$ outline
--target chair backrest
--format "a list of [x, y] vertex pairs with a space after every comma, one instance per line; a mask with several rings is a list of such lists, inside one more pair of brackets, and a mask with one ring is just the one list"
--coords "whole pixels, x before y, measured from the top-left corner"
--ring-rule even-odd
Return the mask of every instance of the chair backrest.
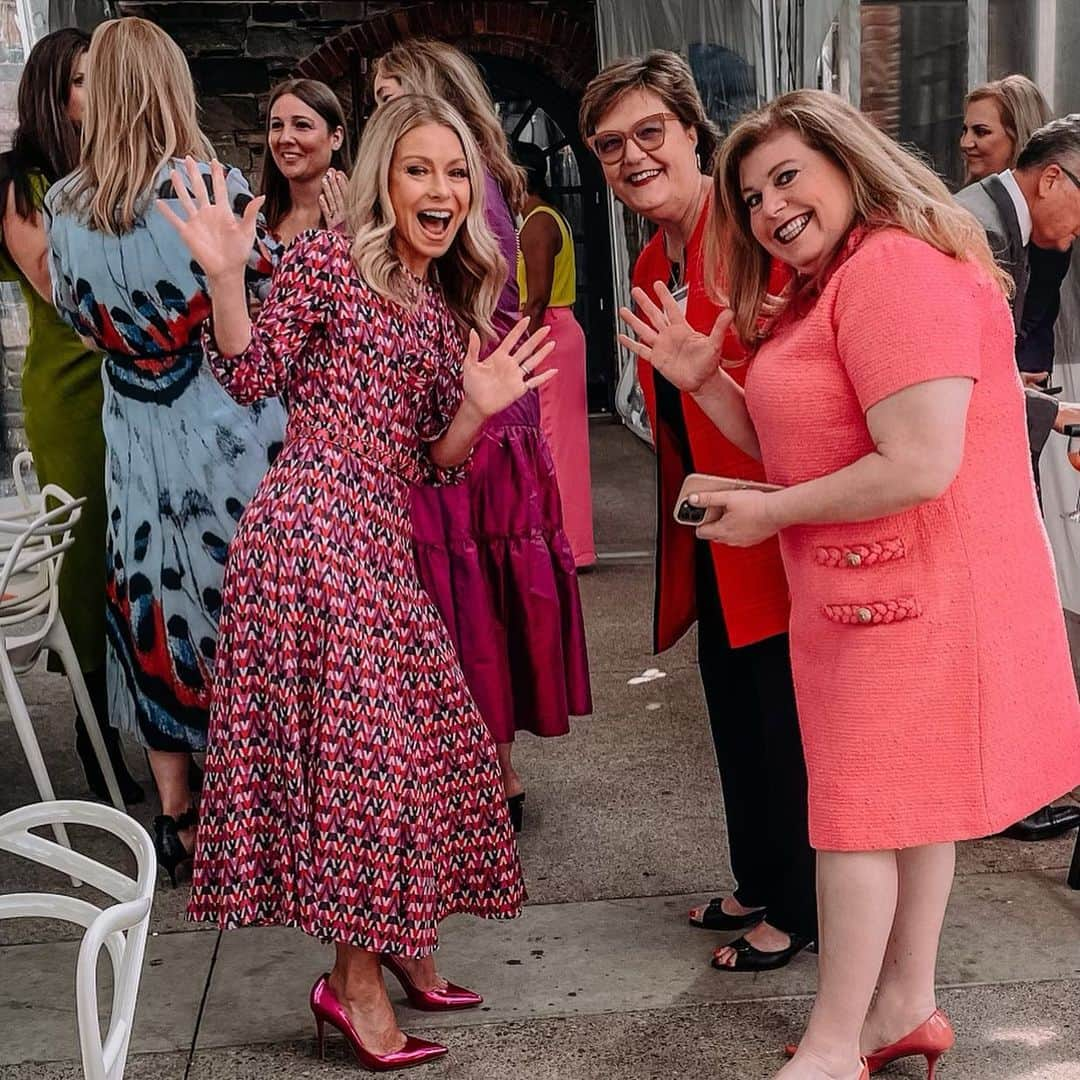
[[[87, 928], [79, 950], [76, 977], [76, 1008], [79, 1040], [86, 1080], [122, 1080], [130, 1041], [157, 871], [152, 838], [138, 822], [110, 806], [71, 800], [31, 804], [0, 816], [0, 849], [72, 876], [120, 901], [102, 909], [86, 900], [50, 893], [19, 893], [0, 896], [0, 919], [26, 917], [62, 919]], [[136, 858], [135, 878], [30, 831], [55, 823], [88, 825], [109, 832], [124, 842]], [[97, 966], [102, 947], [109, 951], [113, 969], [113, 999], [106, 1038], [101, 1036], [97, 988]]]
[[33, 454], [28, 450], [24, 450], [16, 454], [12, 462], [13, 481], [16, 493], [24, 509], [30, 509], [32, 504], [32, 497], [26, 488], [26, 479], [34, 470]]
[[0, 572], [0, 628], [46, 615], [45, 622], [35, 630], [33, 637], [43, 638], [49, 631], [58, 611], [58, 580], [65, 553], [74, 543], [73, 531], [80, 518], [85, 498], [76, 499], [57, 485], [46, 485], [40, 496], [40, 505], [19, 515], [0, 519], [0, 545], [7, 550]]

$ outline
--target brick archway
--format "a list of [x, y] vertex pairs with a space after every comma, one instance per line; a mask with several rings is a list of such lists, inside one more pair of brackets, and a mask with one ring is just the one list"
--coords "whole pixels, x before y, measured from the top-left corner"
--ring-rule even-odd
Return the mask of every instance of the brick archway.
[[596, 70], [596, 36], [591, 18], [585, 20], [569, 9], [555, 6], [469, 0], [453, 4], [430, 2], [369, 16], [324, 43], [297, 66], [297, 74], [334, 84], [349, 75], [351, 55], [373, 59], [396, 42], [411, 37], [432, 37], [455, 45], [468, 53], [484, 53], [533, 64], [566, 91], [580, 93]]

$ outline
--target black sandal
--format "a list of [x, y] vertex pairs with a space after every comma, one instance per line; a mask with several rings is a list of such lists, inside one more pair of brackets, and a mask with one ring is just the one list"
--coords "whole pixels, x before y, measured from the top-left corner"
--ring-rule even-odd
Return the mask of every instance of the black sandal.
[[776, 970], [787, 965], [793, 957], [812, 944], [812, 939], [791, 933], [790, 944], [787, 948], [776, 951], [763, 951], [758, 949], [744, 938], [739, 938], [727, 946], [735, 950], [736, 956], [734, 965], [719, 963], [714, 955], [711, 965], [715, 970], [731, 972], [755, 972]]
[[723, 897], [714, 897], [710, 901], [699, 919], [689, 918], [690, 926], [712, 931], [725, 932], [750, 929], [765, 919], [766, 912], [764, 908], [752, 911], [745, 915], [732, 915], [723, 911], [722, 906]]

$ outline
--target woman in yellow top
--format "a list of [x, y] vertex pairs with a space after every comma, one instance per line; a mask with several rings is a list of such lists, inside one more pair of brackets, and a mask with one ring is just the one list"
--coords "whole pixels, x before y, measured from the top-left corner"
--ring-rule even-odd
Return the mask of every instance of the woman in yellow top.
[[518, 143], [515, 149], [517, 159], [526, 172], [528, 196], [523, 208], [524, 218], [519, 234], [518, 282], [523, 314], [530, 319], [530, 334], [547, 324], [556, 347], [542, 366], [558, 368], [560, 374], [539, 389], [541, 425], [554, 461], [561, 500], [564, 526], [578, 569], [596, 562], [593, 528], [586, 388], [586, 345], [584, 333], [572, 313], [577, 291], [573, 239], [566, 220], [547, 200], [546, 155], [532, 144]]

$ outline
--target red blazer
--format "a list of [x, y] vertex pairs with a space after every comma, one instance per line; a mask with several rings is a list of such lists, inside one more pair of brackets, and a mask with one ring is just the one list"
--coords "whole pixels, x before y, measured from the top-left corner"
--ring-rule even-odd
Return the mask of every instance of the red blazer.
[[[676, 434], [657, 418], [653, 369], [645, 360], [638, 360], [638, 372], [657, 451], [658, 512], [654, 646], [657, 653], [671, 647], [697, 620], [695, 589], [695, 533], [692, 527], [677, 524], [672, 517], [685, 472]], [[736, 648], [788, 631], [789, 593], [776, 537], [750, 549], [710, 544], [717, 584], [729, 641]], [[764, 481], [763, 466], [729, 442], [688, 394], [680, 395], [694, 471]], [[706, 295], [702, 251], [707, 210], [706, 205], [695, 228], [687, 250], [687, 320], [697, 331], [710, 331], [721, 309]], [[669, 282], [672, 268], [664, 250], [662, 232], [658, 232], [637, 257], [631, 281], [653, 296], [655, 281]], [[728, 359], [746, 359], [748, 354], [733, 331], [729, 329], [721, 354]], [[786, 280], [787, 270], [777, 263], [770, 291], [779, 292]], [[726, 370], [741, 384], [746, 379], [746, 365]]]

